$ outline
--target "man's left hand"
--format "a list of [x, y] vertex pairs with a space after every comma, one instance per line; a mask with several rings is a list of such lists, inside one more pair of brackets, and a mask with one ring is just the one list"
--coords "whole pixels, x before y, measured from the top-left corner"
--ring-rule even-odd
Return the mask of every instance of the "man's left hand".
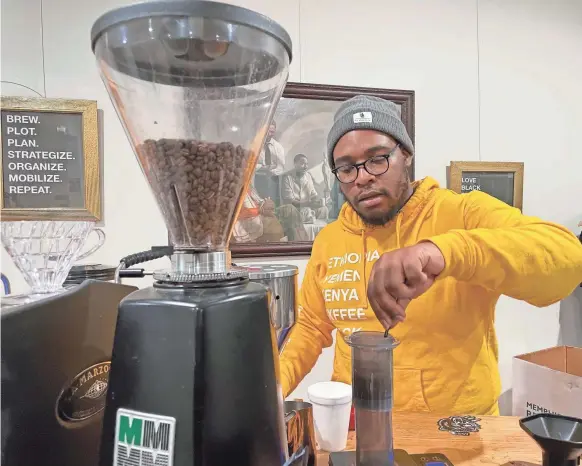
[[368, 300], [378, 319], [387, 330], [405, 320], [405, 308], [411, 300], [419, 296], [428, 290], [436, 278], [443, 270], [445, 266], [444, 258], [438, 247], [430, 242], [422, 242], [417, 245], [396, 250], [383, 254], [373, 266], [368, 285]]

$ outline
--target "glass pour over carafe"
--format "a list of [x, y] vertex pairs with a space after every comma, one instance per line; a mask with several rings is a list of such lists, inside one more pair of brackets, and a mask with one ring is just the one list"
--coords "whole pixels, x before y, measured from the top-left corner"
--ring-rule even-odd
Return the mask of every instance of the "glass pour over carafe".
[[[100, 228], [94, 228], [95, 223], [90, 221], [48, 221], [10, 221], [1, 223], [1, 234], [2, 244], [27, 283], [31, 289], [30, 294], [2, 297], [2, 305], [11, 305], [22, 304], [33, 301], [63, 290], [63, 284], [74, 262], [87, 257], [92, 254], [104, 244], [105, 234]], [[86, 251], [82, 251], [91, 232], [95, 232], [98, 238], [97, 243]]]

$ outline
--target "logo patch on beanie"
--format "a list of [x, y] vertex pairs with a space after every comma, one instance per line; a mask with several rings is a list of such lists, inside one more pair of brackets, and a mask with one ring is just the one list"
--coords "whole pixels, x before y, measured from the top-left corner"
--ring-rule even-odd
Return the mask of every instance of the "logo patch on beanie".
[[370, 112], [359, 112], [353, 114], [353, 121], [355, 124], [362, 123], [372, 123], [372, 113]]

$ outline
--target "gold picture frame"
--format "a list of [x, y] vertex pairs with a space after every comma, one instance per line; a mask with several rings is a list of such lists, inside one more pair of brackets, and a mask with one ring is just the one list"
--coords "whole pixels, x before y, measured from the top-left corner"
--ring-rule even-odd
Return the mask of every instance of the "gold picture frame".
[[3, 221], [30, 220], [82, 220], [101, 221], [101, 192], [98, 116], [97, 101], [31, 97], [9, 97], [1, 96], [1, 110], [24, 111], [54, 113], [69, 113], [80, 114], [82, 118], [82, 141], [84, 188], [84, 208], [74, 208], [58, 207], [52, 208], [5, 208], [4, 193], [3, 160], [0, 164], [0, 196], [1, 216]]
[[494, 162], [472, 161], [451, 161], [449, 169], [449, 189], [459, 193], [468, 192], [463, 190], [463, 173], [513, 173], [513, 199], [512, 206], [522, 210], [523, 206], [523, 188], [524, 166], [524, 162]]

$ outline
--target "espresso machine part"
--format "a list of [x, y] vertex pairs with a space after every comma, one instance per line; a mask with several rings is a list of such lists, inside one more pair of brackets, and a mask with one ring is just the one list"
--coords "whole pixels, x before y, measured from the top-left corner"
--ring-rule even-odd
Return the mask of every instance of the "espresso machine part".
[[112, 266], [100, 264], [79, 264], [72, 267], [65, 281], [65, 285], [70, 285], [79, 284], [88, 279], [111, 281], [119, 284], [123, 278], [142, 278], [148, 275], [153, 275], [153, 272], [149, 272], [142, 268], [136, 268], [131, 266], [172, 255], [173, 248], [166, 246], [161, 247], [152, 247], [150, 250], [137, 253], [122, 258], [118, 266]]
[[79, 264], [72, 267], [64, 283], [64, 286], [75, 285], [82, 284], [85, 280], [89, 279], [114, 282], [116, 267], [100, 264]]
[[172, 254], [173, 248], [166, 246], [161, 247], [153, 247], [149, 250], [138, 253], [132, 254], [121, 259], [118, 266], [114, 266], [99, 264], [77, 264], [72, 267], [65, 281], [64, 285], [74, 285], [82, 283], [85, 279], [91, 279], [116, 282], [121, 283], [121, 278], [141, 278], [154, 273], [146, 271], [142, 268], [128, 268], [128, 267], [164, 257]]
[[287, 79], [292, 47], [287, 31], [270, 19], [249, 10], [225, 4], [203, 1], [167, 0], [135, 4], [113, 10], [97, 20], [92, 29], [92, 44], [101, 76], [167, 225], [172, 247], [170, 268], [154, 272], [154, 286], [131, 293], [120, 305], [114, 343], [101, 446], [101, 466], [157, 463], [178, 466], [255, 466], [280, 466], [288, 459], [275, 332], [270, 323], [269, 290], [261, 284], [250, 282], [246, 268], [232, 266], [228, 246], [234, 224], [244, 199], [276, 107]]
[[72, 267], [64, 283], [64, 286], [72, 286], [80, 284], [89, 279], [108, 281], [122, 284], [122, 278], [142, 278], [153, 275], [153, 272], [147, 271], [143, 268], [137, 268], [132, 266], [172, 255], [174, 249], [169, 246], [152, 247], [150, 250], [132, 254], [122, 258], [118, 266], [114, 266], [99, 264], [77, 264]]
[[542, 452], [542, 466], [578, 466], [582, 457], [582, 419], [553, 414], [538, 414], [520, 419], [520, 427], [537, 442]]
[[280, 352], [283, 348], [291, 329], [295, 325], [297, 314], [297, 303], [296, 301], [298, 286], [297, 278], [298, 274], [298, 268], [292, 265], [278, 264], [249, 264], [245, 265], [248, 270], [250, 281], [263, 284], [271, 291], [270, 299], [271, 321], [275, 329], [277, 340], [277, 345]]
[[138, 288], [99, 281], [87, 280], [81, 285], [33, 302], [2, 309], [1, 322], [2, 355], [1, 372], [1, 407], [2, 411], [1, 446], [1, 464], [15, 466], [57, 465], [62, 466], [97, 466], [106, 391], [119, 301]]
[[71, 286], [80, 284], [89, 279], [120, 283], [123, 278], [142, 278], [153, 273], [149, 272], [142, 268], [131, 268], [118, 271], [118, 267], [100, 264], [89, 264], [85, 265], [79, 265], [73, 266], [64, 283], [64, 287]]

